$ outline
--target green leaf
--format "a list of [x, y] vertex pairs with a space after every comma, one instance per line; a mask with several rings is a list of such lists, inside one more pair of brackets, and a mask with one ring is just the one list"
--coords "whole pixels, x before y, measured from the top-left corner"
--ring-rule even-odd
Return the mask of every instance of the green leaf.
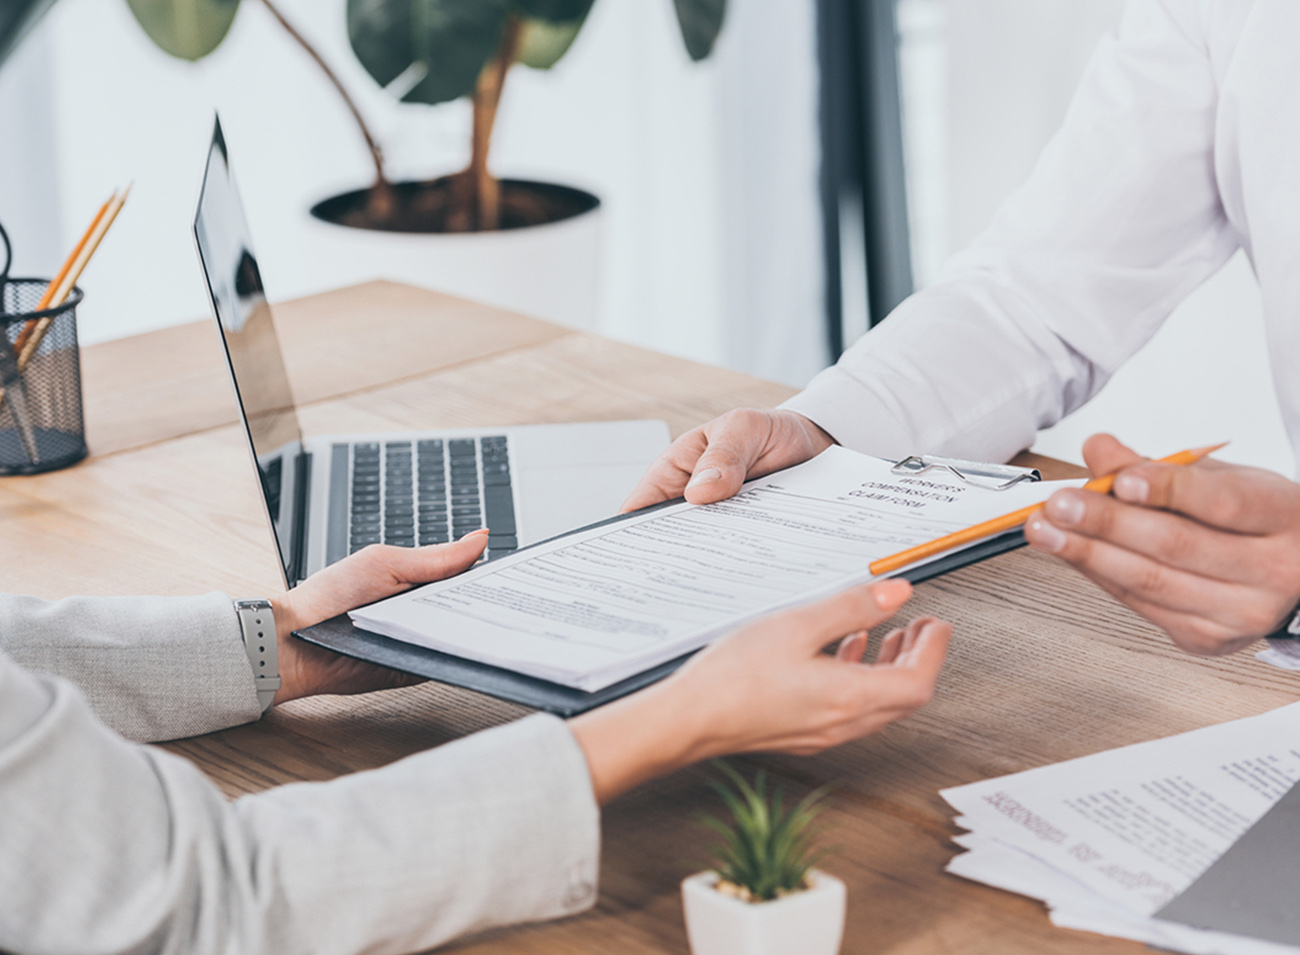
[[752, 784], [727, 763], [714, 764], [726, 777], [730, 785], [713, 779], [709, 784], [719, 795], [731, 817], [730, 825], [713, 816], [703, 816], [702, 823], [722, 838], [713, 848], [714, 867], [721, 877], [744, 887], [757, 899], [773, 899], [782, 891], [794, 891], [802, 886], [808, 869], [824, 854], [813, 847], [821, 832], [816, 824], [826, 792], [824, 788], [813, 791], [788, 809], [781, 786], [769, 787], [766, 772], [759, 770]]
[[172, 56], [191, 61], [202, 59], [218, 47], [230, 29], [239, 5], [239, 0], [127, 0], [128, 6], [146, 33], [159, 48]]
[[427, 72], [403, 97], [403, 101], [436, 104], [456, 99], [473, 91], [481, 70], [497, 51], [510, 7], [510, 0], [347, 0], [347, 20], [350, 43], [362, 66], [383, 87], [414, 66]]
[[585, 17], [576, 20], [558, 23], [537, 19], [527, 19], [522, 21], [517, 61], [536, 69], [550, 69], [565, 55], [584, 24]]
[[584, 19], [595, 0], [515, 0], [515, 4], [524, 17], [557, 23]]
[[726, 0], [674, 0], [679, 25], [688, 53], [693, 61], [700, 61], [708, 57], [721, 30], [725, 16]]

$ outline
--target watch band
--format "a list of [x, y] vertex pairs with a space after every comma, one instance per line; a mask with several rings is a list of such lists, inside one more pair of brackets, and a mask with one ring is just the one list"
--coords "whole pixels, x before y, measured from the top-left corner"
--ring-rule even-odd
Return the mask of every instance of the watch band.
[[271, 604], [265, 599], [236, 600], [234, 604], [241, 631], [241, 635], [254, 677], [258, 699], [263, 713], [269, 709], [281, 682], [278, 670], [278, 651], [274, 618]]

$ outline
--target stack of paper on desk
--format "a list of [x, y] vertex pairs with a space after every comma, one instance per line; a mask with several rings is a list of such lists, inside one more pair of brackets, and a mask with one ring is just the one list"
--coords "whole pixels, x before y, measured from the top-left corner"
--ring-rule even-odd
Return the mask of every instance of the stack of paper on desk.
[[954, 840], [970, 851], [951, 860], [948, 872], [1047, 902], [1054, 924], [1139, 940], [1165, 949], [1208, 955], [1271, 955], [1300, 949], [1236, 935], [1201, 930], [1152, 917], [1189, 886], [1300, 779], [1300, 703], [1261, 715], [945, 791], [940, 794], [961, 814], [955, 822], [971, 832]]
[[475, 568], [464, 574], [352, 612], [353, 623], [373, 632], [587, 691], [597, 690], [700, 647], [747, 620], [869, 580], [868, 562], [1045, 499], [1057, 488], [1082, 482], [1023, 483], [1000, 492], [962, 482], [959, 478], [894, 474], [889, 462], [833, 447], [807, 463], [748, 483], [734, 499], [709, 506], [675, 505], [578, 532]]

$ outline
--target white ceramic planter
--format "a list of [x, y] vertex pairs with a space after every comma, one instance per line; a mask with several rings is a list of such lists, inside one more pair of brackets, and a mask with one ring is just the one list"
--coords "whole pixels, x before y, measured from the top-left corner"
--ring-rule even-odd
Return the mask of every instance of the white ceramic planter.
[[748, 903], [716, 891], [717, 874], [712, 872], [699, 873], [683, 880], [682, 889], [687, 934], [693, 955], [837, 955], [842, 941], [846, 904], [846, 888], [841, 880], [815, 869], [809, 872], [810, 889], [769, 902]]
[[309, 217], [300, 253], [334, 285], [345, 285], [377, 278], [388, 279], [461, 296], [580, 329], [596, 330], [599, 314], [599, 281], [603, 211], [601, 207], [556, 223], [490, 233], [442, 234], [395, 233], [344, 227]]

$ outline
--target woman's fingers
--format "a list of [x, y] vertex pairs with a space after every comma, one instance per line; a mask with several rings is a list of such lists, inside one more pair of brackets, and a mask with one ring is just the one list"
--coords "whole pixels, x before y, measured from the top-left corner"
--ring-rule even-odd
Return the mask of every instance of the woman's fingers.
[[847, 634], [870, 629], [890, 618], [911, 597], [911, 584], [901, 579], [890, 579], [852, 587], [829, 598], [767, 618], [758, 625], [771, 632], [784, 643], [792, 634], [796, 640], [790, 649], [804, 653], [815, 653]]
[[868, 644], [868, 635], [866, 631], [859, 631], [844, 638], [839, 645], [835, 654], [837, 661], [847, 663], [861, 663]]

